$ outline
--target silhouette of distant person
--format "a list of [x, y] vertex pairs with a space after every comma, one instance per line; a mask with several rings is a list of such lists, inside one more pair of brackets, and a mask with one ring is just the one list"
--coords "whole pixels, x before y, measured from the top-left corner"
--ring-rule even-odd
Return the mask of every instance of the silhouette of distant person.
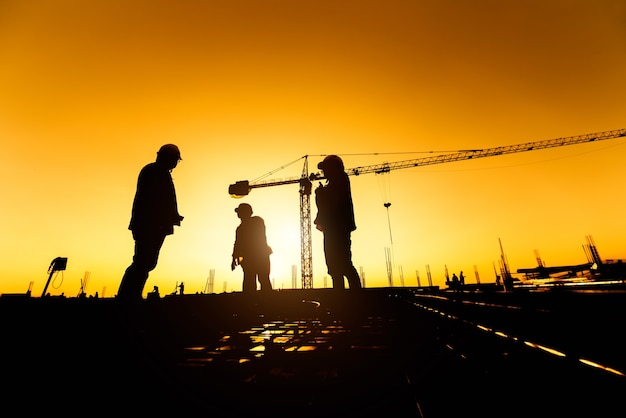
[[454, 289], [458, 289], [459, 285], [459, 279], [455, 272], [454, 274], [453, 272], [451, 283], [451, 288]]
[[464, 286], [465, 282], [465, 277], [462, 270], [461, 272], [460, 270], [459, 280], [459, 284], [462, 288]]
[[244, 274], [243, 279], [243, 293], [249, 293], [257, 291], [257, 279], [259, 283], [261, 291], [265, 291], [272, 290], [271, 282], [269, 277], [271, 268], [270, 257], [272, 250], [267, 243], [266, 234], [266, 229], [264, 221], [260, 216], [252, 216], [253, 212], [252, 207], [246, 203], [242, 203], [234, 210], [241, 221], [240, 225], [236, 228], [236, 235], [232, 255], [231, 270], [234, 270], [237, 265], [241, 265]]
[[154, 285], [153, 290], [147, 294], [147, 298], [153, 300], [160, 299], [160, 294], [158, 286]]
[[136, 192], [133, 203], [130, 223], [128, 229], [132, 231], [132, 235], [135, 242], [133, 259], [131, 265], [126, 269], [119, 287], [117, 297], [125, 301], [134, 301], [142, 299], [142, 292], [150, 272], [156, 267], [161, 248], [167, 235], [173, 234], [175, 225], [179, 226], [184, 217], [179, 214], [174, 184], [171, 176], [171, 172], [182, 158], [179, 149], [175, 144], [165, 144], [157, 152], [156, 161], [148, 164], [141, 169], [138, 178]]
[[332, 277], [334, 289], [345, 289], [344, 277], [346, 278], [350, 289], [358, 289], [362, 287], [359, 275], [352, 262], [351, 241], [351, 234], [356, 228], [350, 182], [341, 158], [336, 155], [328, 155], [318, 165], [318, 169], [322, 170], [327, 181], [325, 186], [321, 184], [315, 190], [315, 199], [318, 211], [314, 222], [317, 229], [323, 232], [323, 245], [328, 273]]
[[182, 295], [184, 294], [184, 291], [185, 287], [184, 282], [181, 282], [179, 286], [178, 285], [179, 290], [179, 294]]

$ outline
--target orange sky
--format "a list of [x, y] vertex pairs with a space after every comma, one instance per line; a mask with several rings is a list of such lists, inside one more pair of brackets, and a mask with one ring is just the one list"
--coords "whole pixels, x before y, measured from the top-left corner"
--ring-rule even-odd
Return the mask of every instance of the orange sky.
[[[159, 264], [146, 284], [168, 294], [183, 280], [188, 292], [203, 291], [213, 270], [215, 292], [241, 290], [241, 270], [230, 271], [230, 254], [238, 220], [233, 210], [241, 202], [228, 196], [228, 185], [239, 180], [254, 180], [277, 169], [269, 179], [300, 176], [306, 155], [312, 172], [323, 154], [338, 153], [349, 167], [422, 157], [424, 152], [484, 148], [626, 128], [626, 3], [617, 0], [581, 1], [236, 1], [6, 1], [0, 7], [0, 117], [3, 233], [0, 245], [0, 293], [25, 292], [32, 280], [34, 296], [42, 293], [49, 263], [56, 256], [68, 257], [67, 270], [55, 277], [48, 290], [53, 294], [77, 295], [82, 277], [89, 271], [88, 292], [113, 296], [132, 256], [133, 240], [127, 228], [138, 171], [153, 160], [160, 145], [171, 142], [180, 146], [184, 161], [173, 171], [183, 223], [166, 241]], [[393, 251], [394, 285], [427, 283], [426, 266], [430, 267], [434, 284], [443, 286], [445, 266], [452, 273], [464, 270], [468, 282], [475, 282], [475, 267], [482, 282], [493, 282], [502, 242], [512, 270], [536, 265], [535, 249], [547, 265], [584, 263], [585, 236], [592, 235], [602, 258], [626, 258], [623, 181], [626, 139], [461, 162], [351, 177], [358, 229], [353, 235], [354, 264], [365, 273], [366, 286], [387, 286], [385, 247]], [[275, 288], [291, 287], [293, 264], [300, 284], [299, 196], [297, 184], [255, 190], [245, 199], [267, 223]], [[323, 287], [326, 274], [319, 231], [313, 230], [313, 287]]]

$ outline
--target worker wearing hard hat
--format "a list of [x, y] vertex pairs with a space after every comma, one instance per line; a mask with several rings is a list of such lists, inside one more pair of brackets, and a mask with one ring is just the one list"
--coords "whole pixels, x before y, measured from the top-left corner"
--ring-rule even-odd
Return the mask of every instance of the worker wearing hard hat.
[[184, 217], [179, 214], [178, 209], [175, 189], [171, 175], [171, 171], [176, 167], [181, 159], [180, 149], [175, 144], [165, 144], [158, 150], [155, 162], [150, 163], [143, 167], [138, 176], [137, 187], [133, 203], [130, 223], [128, 229], [132, 231], [132, 235], [135, 241], [134, 254], [131, 265], [127, 268], [121, 282], [117, 296], [120, 300], [129, 301], [135, 301], [142, 299], [142, 293], [150, 271], [156, 267], [160, 250], [166, 236], [174, 233], [173, 225], [179, 226]]
[[263, 218], [256, 216], [252, 216], [253, 212], [251, 205], [242, 202], [235, 210], [241, 221], [240, 225], [236, 228], [235, 239], [232, 255], [231, 270], [234, 270], [237, 265], [241, 265], [244, 274], [243, 279], [243, 292], [248, 294], [257, 291], [257, 279], [260, 286], [260, 291], [267, 291], [272, 290], [270, 279], [270, 255], [272, 251], [271, 247], [267, 244], [265, 224]]
[[341, 158], [336, 155], [328, 155], [318, 165], [318, 169], [322, 170], [327, 182], [326, 186], [320, 185], [315, 191], [315, 199], [318, 211], [314, 222], [317, 229], [323, 232], [323, 244], [328, 273], [332, 277], [334, 289], [345, 289], [344, 278], [347, 279], [350, 289], [358, 289], [362, 287], [359, 275], [352, 262], [351, 243], [351, 234], [356, 228], [350, 182]]

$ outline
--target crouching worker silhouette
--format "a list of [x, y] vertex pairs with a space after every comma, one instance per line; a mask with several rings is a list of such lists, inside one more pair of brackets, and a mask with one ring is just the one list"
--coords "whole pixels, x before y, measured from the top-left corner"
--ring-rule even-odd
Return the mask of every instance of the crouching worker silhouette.
[[251, 293], [257, 291], [257, 279], [259, 283], [261, 291], [268, 291], [272, 290], [270, 279], [270, 256], [272, 249], [268, 246], [266, 236], [266, 229], [264, 221], [260, 216], [252, 216], [253, 212], [252, 207], [248, 204], [242, 203], [234, 210], [241, 221], [240, 225], [236, 228], [236, 236], [232, 255], [231, 270], [234, 270], [237, 265], [241, 265], [244, 274], [243, 279], [243, 293]]
[[181, 159], [180, 151], [176, 145], [166, 144], [161, 147], [157, 153], [156, 161], [146, 165], [139, 173], [135, 197], [133, 203], [130, 224], [128, 228], [132, 233], [135, 243], [132, 263], [126, 270], [119, 287], [117, 298], [125, 302], [134, 302], [142, 299], [142, 293], [149, 274], [156, 266], [161, 248], [167, 235], [173, 234], [173, 225], [179, 225], [184, 218], [178, 212], [176, 195], [171, 173]]

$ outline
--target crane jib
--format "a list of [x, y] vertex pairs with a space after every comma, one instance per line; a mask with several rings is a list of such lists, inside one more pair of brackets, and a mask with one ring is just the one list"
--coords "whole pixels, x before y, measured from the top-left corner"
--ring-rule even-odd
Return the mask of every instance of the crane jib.
[[491, 148], [470, 150], [415, 159], [352, 168], [345, 171], [349, 174], [357, 176], [362, 174], [373, 173], [379, 174], [388, 172], [392, 170], [445, 163], [450, 162], [495, 156], [550, 148], [584, 143], [622, 137], [626, 137], [626, 129], [616, 130], [554, 139], [523, 143], [507, 146], [502, 146]]

